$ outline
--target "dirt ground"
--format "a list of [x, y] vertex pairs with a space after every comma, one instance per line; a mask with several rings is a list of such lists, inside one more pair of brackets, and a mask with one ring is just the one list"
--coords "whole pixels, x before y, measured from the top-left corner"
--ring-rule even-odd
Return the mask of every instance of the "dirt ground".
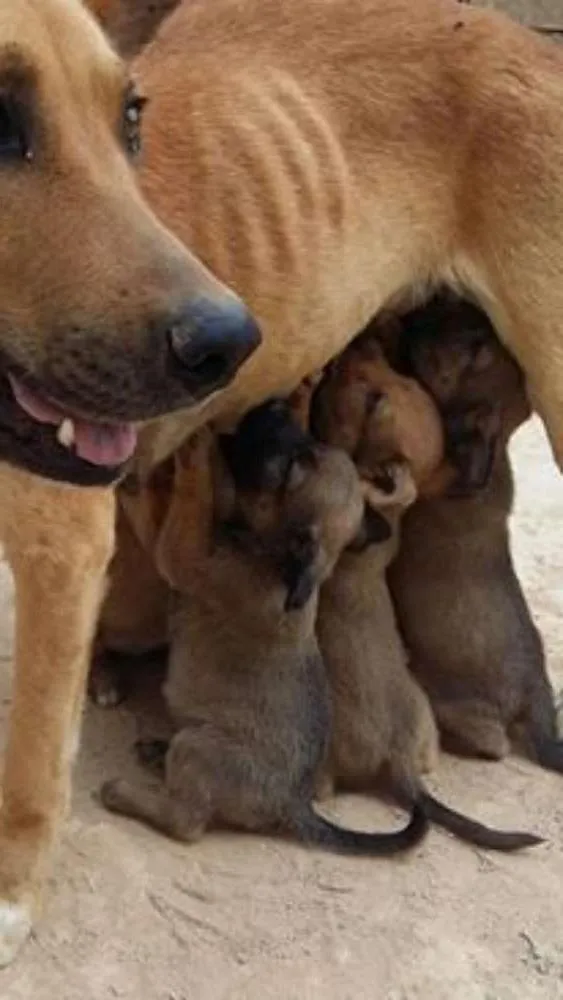
[[[134, 737], [151, 731], [150, 709], [157, 706], [155, 683], [147, 678], [141, 695], [113, 713], [89, 707], [77, 773], [74, 812], [63, 842], [45, 918], [18, 965], [0, 974], [0, 997], [5, 1000], [309, 1000], [550, 1000], [563, 997], [563, 940], [561, 936], [561, 887], [563, 883], [563, 780], [514, 757], [501, 765], [445, 759], [431, 786], [456, 805], [492, 823], [530, 827], [547, 836], [549, 843], [521, 856], [486, 855], [436, 830], [409, 859], [376, 861], [338, 858], [273, 840], [215, 833], [193, 848], [175, 844], [131, 822], [106, 815], [91, 795], [103, 778], [134, 769], [129, 749]], [[514, 519], [514, 549], [527, 592], [545, 638], [556, 688], [563, 687], [563, 551], [560, 547], [563, 491], [539, 425], [531, 423], [514, 440], [519, 493]], [[333, 814], [349, 822], [374, 828], [397, 819], [385, 806], [366, 800], [348, 798], [338, 802]], [[11, 644], [11, 588], [6, 573], [2, 590], [3, 635], [0, 704], [4, 719], [9, 708], [9, 668]]]

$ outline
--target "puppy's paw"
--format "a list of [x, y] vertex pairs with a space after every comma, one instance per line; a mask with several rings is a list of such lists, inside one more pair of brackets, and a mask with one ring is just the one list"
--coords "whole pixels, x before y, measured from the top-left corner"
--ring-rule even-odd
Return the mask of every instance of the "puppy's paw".
[[11, 902], [7, 900], [0, 900], [0, 968], [6, 967], [13, 961], [31, 933], [32, 923], [31, 908], [23, 902]]
[[121, 812], [122, 803], [129, 786], [127, 782], [123, 779], [111, 779], [102, 784], [99, 794], [102, 805], [109, 811], [114, 812]]
[[120, 704], [125, 698], [125, 688], [123, 674], [116, 663], [112, 662], [111, 657], [104, 654], [95, 658], [91, 666], [88, 683], [88, 689], [89, 697], [95, 705], [104, 708], [113, 708]]

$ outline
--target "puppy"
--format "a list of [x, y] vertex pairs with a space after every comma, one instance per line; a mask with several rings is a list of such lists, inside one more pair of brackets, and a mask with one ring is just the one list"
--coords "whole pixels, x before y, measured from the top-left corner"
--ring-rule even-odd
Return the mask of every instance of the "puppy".
[[471, 493], [485, 485], [491, 473], [496, 453], [506, 447], [511, 434], [530, 414], [522, 373], [499, 341], [492, 326], [482, 310], [448, 290], [443, 289], [426, 304], [404, 316], [401, 323], [398, 348], [398, 355], [402, 369], [421, 383], [433, 397], [444, 422], [446, 455], [456, 474], [448, 483], [442, 483], [442, 491], [452, 495]]
[[458, 432], [487, 398], [495, 401], [487, 431], [486, 406], [478, 428], [461, 435], [461, 450], [456, 460], [460, 439], [453, 435], [447, 446], [464, 486], [475, 485], [474, 469], [488, 470], [484, 478], [477, 477], [480, 491], [473, 495], [435, 498], [419, 502], [405, 516], [403, 545], [389, 575], [400, 627], [412, 655], [412, 668], [428, 694], [446, 745], [457, 751], [498, 760], [509, 752], [512, 729], [519, 722], [540, 764], [555, 771], [563, 771], [563, 745], [557, 739], [556, 714], [540, 636], [534, 624], [511, 560], [508, 522], [513, 500], [513, 481], [507, 451], [509, 437], [529, 413], [519, 371], [499, 345], [488, 322], [476, 309], [449, 299], [434, 300], [429, 307], [406, 319], [406, 339], [411, 368], [421, 377], [445, 413], [455, 411]]
[[387, 462], [407, 461], [417, 490], [423, 495], [434, 490], [437, 475], [443, 476], [444, 436], [440, 415], [430, 396], [415, 379], [403, 376], [393, 369], [386, 359], [381, 341], [387, 338], [388, 325], [373, 321], [330, 367], [315, 394], [312, 407], [312, 425], [315, 435], [332, 446], [341, 448], [354, 458], [361, 476], [370, 479], [377, 473], [380, 487]]
[[385, 574], [398, 549], [400, 515], [413, 498], [409, 473], [403, 465], [393, 494], [389, 496], [386, 517], [389, 527], [388, 541], [368, 544], [360, 551], [343, 553], [335, 572], [321, 590], [317, 628], [319, 642], [329, 675], [334, 702], [332, 739], [329, 772], [337, 785], [372, 790], [386, 771], [391, 783], [391, 790], [404, 803], [422, 802], [428, 817], [464, 840], [484, 847], [508, 851], [539, 843], [540, 839], [528, 833], [495, 831], [458, 813], [431, 797], [424, 786], [420, 776], [435, 765], [438, 755], [438, 734], [428, 699], [407, 668], [407, 658], [397, 627]]
[[[408, 827], [391, 835], [358, 833], [338, 828], [315, 813], [311, 804], [326, 755], [330, 725], [328, 682], [314, 634], [319, 584], [331, 571], [341, 551], [358, 533], [364, 514], [363, 490], [353, 465], [344, 453], [318, 447], [289, 419], [285, 404], [273, 403], [250, 415], [224, 447], [235, 488], [220, 473], [217, 507], [221, 517], [213, 551], [196, 554], [203, 524], [210, 513], [211, 480], [208, 437], [196, 439], [186, 466], [178, 468], [178, 479], [159, 555], [161, 567], [182, 592], [173, 621], [171, 654], [165, 695], [178, 730], [165, 754], [166, 787], [156, 793], [134, 788], [119, 780], [103, 786], [102, 799], [109, 809], [141, 819], [181, 840], [196, 840], [212, 822], [265, 833], [290, 833], [304, 842], [347, 853], [384, 856], [410, 847], [422, 839], [428, 825], [423, 811], [416, 802]], [[186, 491], [199, 506], [184, 507]], [[186, 544], [191, 532], [198, 536]]]

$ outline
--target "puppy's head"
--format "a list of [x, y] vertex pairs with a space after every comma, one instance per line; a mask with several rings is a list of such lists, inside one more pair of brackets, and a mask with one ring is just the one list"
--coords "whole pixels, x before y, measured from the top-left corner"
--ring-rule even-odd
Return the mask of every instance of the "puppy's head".
[[275, 400], [257, 408], [245, 417], [235, 435], [222, 439], [223, 452], [235, 485], [239, 518], [272, 556], [287, 588], [287, 608], [302, 607], [331, 571], [342, 551], [357, 533], [362, 519], [364, 506], [362, 488], [355, 466], [344, 452], [317, 444], [293, 419], [290, 407], [285, 401]]
[[382, 468], [390, 462], [408, 462], [417, 486], [422, 486], [440, 464], [444, 453], [444, 440], [442, 424], [437, 407], [427, 392], [413, 379], [402, 376], [389, 365], [376, 338], [364, 333], [336, 363], [317, 393], [314, 410], [314, 429], [324, 441], [344, 448], [355, 460], [361, 477], [370, 480], [379, 475]]
[[436, 295], [425, 305], [406, 315], [403, 319], [401, 339], [401, 358], [405, 369], [422, 383], [432, 395], [441, 408], [464, 403], [468, 405], [483, 401], [504, 400], [516, 391], [522, 393], [524, 384], [522, 373], [498, 339], [489, 319], [481, 309], [451, 292], [447, 291]]
[[[228, 383], [259, 340], [257, 328], [240, 300], [220, 283], [157, 219], [140, 193], [134, 168], [142, 142], [145, 97], [107, 40], [87, 5], [79, 0], [9, 0], [0, 14], [0, 299], [0, 457], [50, 477], [86, 484], [115, 480], [135, 446], [135, 423], [195, 403]], [[105, 17], [110, 0], [90, 0], [93, 11]]]

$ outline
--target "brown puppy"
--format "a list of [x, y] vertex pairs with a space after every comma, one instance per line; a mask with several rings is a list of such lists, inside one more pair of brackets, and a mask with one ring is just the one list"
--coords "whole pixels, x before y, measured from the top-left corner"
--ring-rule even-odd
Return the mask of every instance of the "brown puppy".
[[403, 803], [422, 802], [428, 817], [466, 841], [490, 848], [508, 851], [539, 843], [541, 839], [526, 833], [497, 831], [482, 825], [446, 807], [426, 792], [420, 776], [433, 767], [438, 757], [438, 734], [428, 699], [407, 668], [407, 657], [397, 627], [385, 574], [398, 548], [400, 518], [406, 503], [412, 502], [414, 492], [397, 482], [395, 492], [387, 498], [390, 505], [386, 512], [390, 535], [388, 541], [369, 545], [363, 551], [344, 553], [335, 572], [322, 588], [317, 623], [317, 634], [330, 679], [334, 705], [332, 738], [329, 770], [337, 785], [372, 790], [386, 770], [391, 782], [391, 789]]
[[[497, 343], [487, 320], [468, 305], [441, 300], [406, 320], [406, 336], [411, 364], [447, 412], [451, 407], [470, 416], [485, 399], [497, 400], [489, 415], [493, 423], [492, 433], [467, 432], [460, 417], [462, 453], [457, 463], [464, 484], [474, 482], [472, 468], [485, 469], [484, 488], [474, 496], [434, 499], [417, 503], [405, 517], [403, 544], [389, 575], [401, 630], [412, 655], [412, 668], [429, 696], [446, 743], [457, 751], [498, 759], [510, 751], [508, 733], [520, 721], [541, 765], [559, 771], [563, 770], [563, 744], [557, 741], [556, 714], [546, 670], [541, 639], [533, 622], [510, 557], [508, 521], [513, 501], [513, 482], [506, 446], [511, 433], [528, 414], [518, 370]], [[449, 447], [454, 463], [457, 444], [454, 437]], [[481, 457], [474, 462], [471, 455], [473, 448]]]
[[442, 476], [444, 453], [444, 435], [440, 415], [431, 397], [415, 379], [405, 377], [393, 369], [386, 359], [380, 339], [386, 336], [387, 325], [373, 322], [366, 329], [329, 368], [314, 396], [311, 419], [313, 430], [318, 439], [336, 447], [343, 448], [356, 462], [360, 475], [370, 480], [376, 475], [380, 483], [388, 463], [407, 462], [416, 489], [421, 495], [433, 491], [437, 476]]
[[[318, 447], [288, 419], [289, 409], [276, 402], [250, 414], [229, 444], [228, 467], [237, 471], [242, 452], [253, 451], [252, 481], [247, 478], [248, 464], [243, 462], [242, 505], [233, 498], [231, 480], [218, 507], [231, 507], [230, 520], [220, 524], [215, 549], [185, 563], [178, 557], [195, 525], [197, 531], [209, 511], [208, 437], [195, 438], [187, 464], [179, 469], [180, 478], [187, 475], [190, 497], [197, 502], [194, 484], [198, 478], [202, 486], [200, 508], [185, 505], [181, 481], [177, 485], [159, 553], [171, 581], [182, 589], [172, 627], [172, 647], [165, 693], [178, 730], [166, 754], [166, 787], [155, 793], [117, 781], [104, 785], [101, 798], [109, 809], [143, 819], [179, 839], [194, 840], [213, 822], [268, 833], [291, 833], [303, 841], [346, 853], [388, 855], [415, 845], [426, 832], [426, 818], [416, 803], [409, 827], [393, 834], [362, 834], [338, 828], [313, 812], [312, 802], [328, 744], [330, 721], [328, 683], [314, 632], [319, 583], [329, 574], [342, 548], [356, 536], [364, 515], [363, 491], [353, 465], [343, 453]], [[262, 425], [265, 463], [254, 455]]]
[[402, 319], [398, 350], [399, 363], [408, 374], [419, 380], [435, 400], [445, 425], [446, 435], [446, 454], [456, 473], [452, 480], [441, 484], [442, 492], [461, 494], [481, 489], [490, 477], [496, 454], [504, 450], [512, 433], [530, 414], [522, 373], [498, 340], [490, 323], [481, 309], [447, 290], [442, 290], [423, 306], [408, 313]]

